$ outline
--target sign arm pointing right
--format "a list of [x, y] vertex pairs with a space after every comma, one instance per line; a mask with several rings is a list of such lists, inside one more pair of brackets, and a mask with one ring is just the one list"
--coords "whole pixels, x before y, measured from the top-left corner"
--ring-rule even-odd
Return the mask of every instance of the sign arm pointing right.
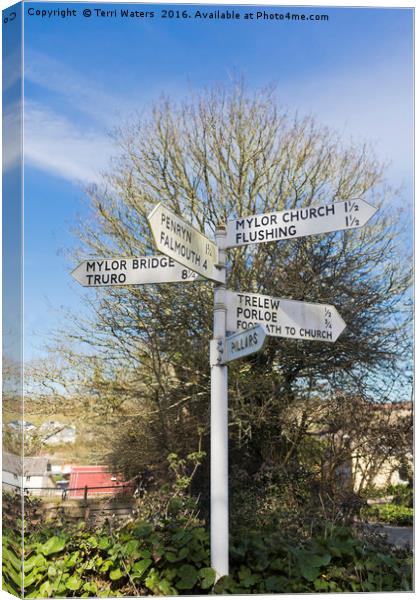
[[227, 247], [235, 247], [253, 243], [258, 243], [290, 239], [319, 234], [362, 227], [376, 213], [377, 208], [360, 199], [332, 203], [325, 205], [312, 206], [250, 216], [228, 221], [227, 226]]

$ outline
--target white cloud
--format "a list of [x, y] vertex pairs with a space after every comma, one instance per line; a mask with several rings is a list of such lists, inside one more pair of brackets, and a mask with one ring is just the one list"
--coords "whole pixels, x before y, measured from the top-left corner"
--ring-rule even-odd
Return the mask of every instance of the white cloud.
[[64, 117], [40, 105], [33, 103], [25, 103], [25, 142], [24, 147], [25, 163], [36, 167], [42, 170], [62, 177], [71, 181], [80, 181], [86, 183], [99, 182], [102, 170], [107, 166], [112, 150], [112, 143], [108, 136], [100, 130], [78, 126]]
[[[397, 184], [409, 181], [412, 174], [412, 76], [407, 55], [395, 52], [393, 59], [382, 63], [366, 60], [365, 65], [354, 65], [346, 70], [323, 73], [320, 68], [316, 69], [312, 78], [295, 78], [279, 86], [280, 98], [290, 108], [298, 109], [301, 114], [311, 113], [318, 117], [320, 122], [338, 129], [344, 138], [372, 142], [380, 159], [392, 162], [389, 173]], [[48, 108], [33, 104], [26, 105], [25, 131], [26, 157], [31, 164], [71, 180], [96, 181], [99, 177], [99, 173], [106, 165], [111, 152], [111, 144], [104, 132], [129, 114], [139, 99], [122, 99], [54, 59], [31, 49], [26, 54], [26, 76], [31, 82], [59, 95], [63, 100], [63, 107], [53, 112]], [[89, 117], [89, 125], [86, 129], [82, 124], [83, 119], [65, 117], [62, 113], [66, 104]]]
[[97, 121], [111, 125], [115, 123], [116, 116], [132, 111], [132, 106], [127, 103], [125, 99], [111, 93], [101, 88], [99, 84], [85, 77], [61, 62], [33, 49], [26, 49], [25, 56], [25, 79], [42, 87], [47, 90], [60, 94], [72, 107]]

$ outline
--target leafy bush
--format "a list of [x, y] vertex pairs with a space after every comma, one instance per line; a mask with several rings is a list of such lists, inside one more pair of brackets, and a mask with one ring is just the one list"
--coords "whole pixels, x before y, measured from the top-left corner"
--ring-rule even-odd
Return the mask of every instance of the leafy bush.
[[411, 508], [413, 507], [413, 486], [408, 484], [402, 484], [388, 485], [384, 487], [380, 487], [370, 486], [363, 492], [363, 496], [372, 500], [392, 496], [392, 502], [395, 504]]
[[324, 535], [319, 535], [304, 543], [298, 543], [294, 540], [284, 540], [275, 536], [263, 539], [257, 534], [241, 540], [232, 547], [232, 573], [230, 577], [219, 580], [216, 585], [216, 592], [247, 593], [260, 593], [281, 592], [286, 593], [323, 592], [410, 590], [411, 586], [411, 560], [408, 553], [399, 551], [391, 551], [389, 547], [370, 544], [355, 537], [349, 528], [331, 526]]
[[402, 526], [411, 526], [413, 523], [413, 509], [408, 507], [402, 506], [395, 504], [378, 504], [373, 506], [363, 509], [362, 513], [362, 517], [369, 520], [373, 520], [383, 522], [391, 525]]
[[[220, 579], [214, 587], [214, 573], [209, 564], [209, 535], [205, 528], [196, 524], [175, 522], [170, 519], [164, 523], [134, 522], [113, 533], [105, 530], [93, 533], [80, 528], [76, 531], [63, 533], [48, 531], [36, 535], [25, 547], [24, 585], [26, 597], [69, 597], [207, 594], [212, 593], [238, 593], [374, 591], [411, 590], [411, 558], [409, 553], [367, 543], [353, 536], [350, 529], [331, 527], [326, 534], [301, 543], [273, 535], [263, 537], [258, 533], [243, 535], [231, 545], [231, 576]], [[19, 560], [5, 538], [4, 568], [8, 591], [19, 589]]]
[[[191, 595], [215, 593], [236, 593], [374, 591], [411, 590], [411, 556], [409, 552], [357, 539], [350, 528], [328, 526], [323, 533], [305, 540], [296, 534], [286, 536], [281, 527], [261, 529], [256, 534], [247, 529], [232, 540], [230, 549], [231, 575], [221, 579], [215, 584], [215, 574], [210, 565], [210, 543], [208, 531], [198, 517], [196, 500], [190, 494], [190, 484], [195, 469], [204, 454], [199, 451], [180, 461], [176, 455], [169, 456], [169, 464], [176, 477], [173, 484], [143, 499], [145, 506], [142, 516], [118, 529], [111, 524], [89, 531], [82, 523], [76, 530], [55, 524], [46, 525], [38, 518], [38, 503], [25, 503], [25, 532], [23, 585], [26, 597], [102, 597], [156, 595]], [[21, 543], [12, 518], [6, 525], [3, 537], [3, 564], [4, 590], [21, 597]], [[280, 530], [283, 535], [272, 533]]]
[[[115, 534], [105, 531], [94, 533], [82, 529], [64, 534], [55, 534], [51, 531], [25, 545], [24, 587], [26, 597], [73, 597], [135, 595], [164, 595], [184, 593], [200, 593], [212, 587], [215, 573], [209, 567], [209, 548], [208, 535], [204, 528], [195, 526], [186, 528], [178, 525], [170, 526], [168, 522], [164, 528], [141, 521], [128, 525]], [[6, 556], [6, 571], [18, 585], [18, 561], [10, 552]]]
[[387, 488], [388, 494], [393, 496], [393, 503], [402, 506], [410, 508], [414, 507], [413, 506], [413, 487], [409, 485], [401, 484], [390, 486]]

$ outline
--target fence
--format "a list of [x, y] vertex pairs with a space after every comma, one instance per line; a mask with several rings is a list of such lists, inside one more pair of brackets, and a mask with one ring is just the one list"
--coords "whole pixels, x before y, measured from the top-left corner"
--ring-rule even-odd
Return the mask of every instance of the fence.
[[24, 495], [29, 494], [45, 498], [61, 497], [62, 501], [69, 499], [80, 499], [86, 501], [90, 498], [94, 497], [124, 495], [128, 495], [133, 496], [137, 486], [132, 482], [127, 482], [122, 484], [118, 484], [111, 486], [88, 486], [72, 488], [67, 488], [63, 489], [54, 487], [21, 487], [8, 484], [8, 487], [14, 487], [17, 491], [21, 490]]

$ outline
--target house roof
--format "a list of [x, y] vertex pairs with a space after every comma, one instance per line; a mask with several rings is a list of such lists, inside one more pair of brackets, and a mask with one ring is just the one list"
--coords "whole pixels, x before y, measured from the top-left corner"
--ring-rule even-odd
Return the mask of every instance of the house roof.
[[34, 476], [43, 476], [47, 471], [47, 466], [50, 462], [48, 457], [42, 456], [30, 457], [12, 454], [11, 453], [3, 452], [2, 456], [3, 466], [3, 470], [17, 475]]
[[36, 426], [32, 423], [28, 421], [20, 420], [13, 420], [8, 423], [8, 427], [10, 427], [16, 429], [34, 429], [35, 427]]
[[4, 471], [18, 475], [22, 475], [22, 468], [23, 460], [21, 455], [17, 455], [5, 452], [2, 452], [2, 467], [3, 471]]
[[83, 496], [85, 487], [89, 488], [89, 495], [96, 494], [96, 495], [109, 494], [114, 494], [121, 490], [122, 479], [114, 475], [108, 466], [72, 466], [69, 485], [70, 496], [77, 497]]
[[54, 439], [59, 440], [65, 438], [69, 438], [74, 439], [76, 435], [76, 428], [73, 426], [63, 426], [62, 428], [54, 431], [49, 432], [44, 438], [44, 443]]
[[38, 456], [40, 457], [24, 457], [24, 475], [28, 476], [39, 475], [44, 475], [47, 471], [47, 466], [50, 462], [48, 457]]

